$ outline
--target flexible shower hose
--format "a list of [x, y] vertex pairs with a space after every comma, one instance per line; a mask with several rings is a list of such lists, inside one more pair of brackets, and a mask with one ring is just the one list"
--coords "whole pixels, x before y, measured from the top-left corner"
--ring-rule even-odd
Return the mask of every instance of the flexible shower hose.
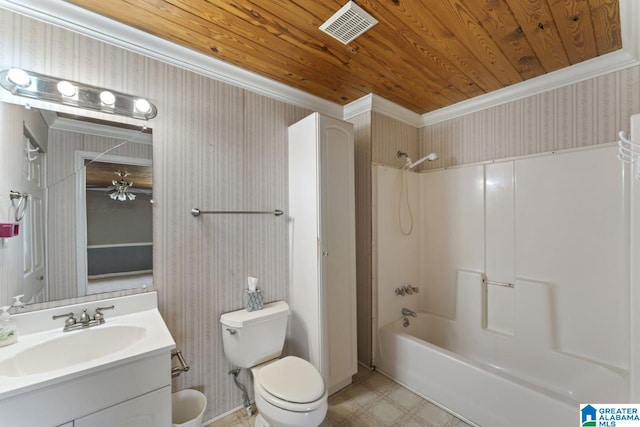
[[[402, 172], [402, 180], [401, 189], [398, 206], [398, 219], [401, 233], [406, 236], [408, 236], [413, 232], [414, 222], [412, 212], [410, 204], [408, 187], [407, 176], [407, 169], [405, 168]], [[405, 231], [402, 220], [402, 214], [401, 216], [402, 206], [402, 200], [403, 194], [405, 195], [407, 208], [409, 216], [409, 222], [410, 222], [408, 231]]]

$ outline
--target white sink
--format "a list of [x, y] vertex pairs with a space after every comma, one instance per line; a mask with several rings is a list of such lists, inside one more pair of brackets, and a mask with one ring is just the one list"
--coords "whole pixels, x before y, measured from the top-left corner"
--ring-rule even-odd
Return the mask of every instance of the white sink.
[[[13, 315], [18, 327], [19, 337], [17, 343], [0, 348], [0, 407], [4, 400], [27, 392], [100, 372], [166, 353], [175, 348], [175, 344], [157, 308], [157, 295], [154, 291], [105, 300], [88, 302]], [[114, 309], [105, 314], [105, 324], [63, 333], [64, 319], [53, 320], [51, 316], [72, 312], [78, 315], [84, 310], [93, 314], [97, 308], [114, 305]], [[166, 369], [169, 376], [171, 368], [168, 359]]]
[[106, 324], [81, 330], [63, 333], [52, 339], [22, 350], [6, 360], [0, 362], [0, 376], [12, 377], [37, 374], [64, 368], [74, 365], [91, 361], [125, 349], [145, 337], [146, 329], [141, 327], [120, 325], [110, 326]]

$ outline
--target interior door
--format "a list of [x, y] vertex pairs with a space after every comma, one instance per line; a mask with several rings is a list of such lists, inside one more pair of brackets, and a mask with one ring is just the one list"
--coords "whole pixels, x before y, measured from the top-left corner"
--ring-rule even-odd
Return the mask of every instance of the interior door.
[[42, 302], [47, 298], [46, 292], [45, 225], [46, 204], [45, 195], [45, 170], [46, 162], [44, 153], [29, 131], [25, 128], [23, 139], [24, 152], [23, 161], [22, 187], [19, 191], [29, 195], [26, 201], [26, 209], [20, 223], [23, 246], [23, 285], [24, 301], [29, 303]]

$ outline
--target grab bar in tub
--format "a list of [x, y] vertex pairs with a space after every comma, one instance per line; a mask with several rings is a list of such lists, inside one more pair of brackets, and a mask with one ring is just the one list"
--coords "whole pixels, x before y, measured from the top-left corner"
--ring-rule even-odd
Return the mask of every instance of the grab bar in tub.
[[489, 285], [501, 286], [505, 287], [514, 288], [514, 284], [513, 283], [505, 282], [492, 281], [487, 279], [488, 278], [483, 278], [483, 283]]

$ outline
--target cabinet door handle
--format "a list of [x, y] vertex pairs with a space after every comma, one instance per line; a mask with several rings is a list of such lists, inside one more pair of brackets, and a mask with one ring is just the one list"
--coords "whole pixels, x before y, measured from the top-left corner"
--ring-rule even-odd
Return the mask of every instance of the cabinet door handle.
[[323, 251], [322, 254], [322, 256], [327, 257], [329, 255], [327, 251]]

